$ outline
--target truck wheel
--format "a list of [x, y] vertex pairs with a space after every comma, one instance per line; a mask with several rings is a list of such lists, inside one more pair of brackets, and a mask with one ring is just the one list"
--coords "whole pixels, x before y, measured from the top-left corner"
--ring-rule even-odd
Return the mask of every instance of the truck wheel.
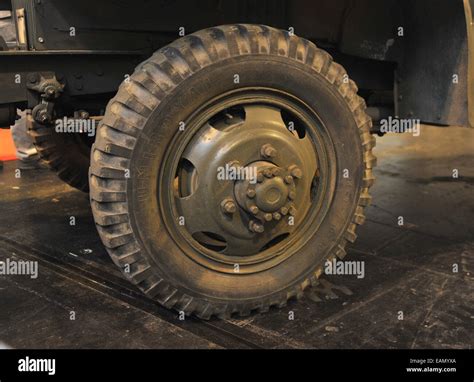
[[28, 120], [29, 131], [39, 155], [51, 170], [57, 173], [58, 177], [67, 184], [81, 191], [85, 192], [89, 192], [89, 178], [88, 173], [90, 162], [91, 143], [88, 141], [89, 137], [79, 134], [56, 133], [54, 127], [41, 125]]
[[368, 191], [373, 183], [372, 169], [376, 162], [371, 150], [376, 142], [370, 134], [371, 120], [365, 112], [366, 106], [341, 66], [333, 62], [331, 56], [308, 41], [270, 27], [253, 25], [233, 25], [208, 29], [185, 37], [160, 50], [138, 68], [109, 104], [92, 150], [90, 180], [92, 208], [99, 233], [110, 255], [126, 276], [148, 296], [169, 308], [206, 319], [212, 316], [227, 317], [234, 313], [245, 316], [255, 311], [263, 312], [274, 306], [283, 307], [289, 299], [301, 297], [305, 288], [317, 283], [327, 260], [344, 257], [346, 243], [356, 240], [356, 227], [364, 222], [364, 209], [371, 200]]

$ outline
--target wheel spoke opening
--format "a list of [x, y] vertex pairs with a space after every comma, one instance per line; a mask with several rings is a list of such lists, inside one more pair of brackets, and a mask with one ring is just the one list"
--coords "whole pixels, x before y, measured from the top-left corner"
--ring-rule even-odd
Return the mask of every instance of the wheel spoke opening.
[[199, 178], [197, 170], [191, 161], [190, 162], [188, 159], [182, 158], [178, 166], [173, 184], [173, 189], [175, 197], [180, 198], [186, 198], [191, 196], [197, 191], [199, 182]]
[[225, 251], [227, 247], [227, 243], [225, 239], [221, 236], [217, 234], [210, 232], [195, 232], [192, 236], [196, 241], [204, 247], [212, 251], [216, 252], [221, 253]]
[[281, 116], [286, 127], [288, 131], [294, 135], [296, 137], [300, 139], [304, 139], [306, 136], [306, 128], [304, 124], [299, 119], [294, 116], [289, 112], [285, 110], [281, 110]]
[[260, 252], [263, 252], [270, 249], [275, 246], [287, 239], [290, 235], [290, 233], [283, 233], [274, 238], [264, 245], [260, 250]]
[[310, 199], [311, 203], [314, 203], [315, 202], [319, 192], [321, 183], [320, 177], [318, 171], [313, 178], [310, 191]]

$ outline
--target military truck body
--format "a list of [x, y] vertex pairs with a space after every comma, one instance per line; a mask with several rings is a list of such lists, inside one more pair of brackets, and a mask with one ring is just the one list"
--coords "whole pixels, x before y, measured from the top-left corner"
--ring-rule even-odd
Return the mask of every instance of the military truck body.
[[[474, 68], [473, 45], [472, 0], [403, 1], [391, 0], [341, 0], [207, 1], [122, 1], [118, 2], [45, 0], [41, 1], [2, 1], [2, 8], [11, 10], [20, 38], [17, 49], [0, 52], [2, 60], [1, 81], [4, 90], [0, 96], [1, 125], [6, 126], [12, 123], [13, 107], [33, 108], [38, 102], [39, 95], [28, 80], [36, 76], [56, 74], [66, 83], [61, 102], [65, 114], [80, 109], [103, 108], [123, 80], [126, 74], [130, 74], [138, 63], [158, 49], [181, 36], [207, 27], [235, 23], [250, 23], [263, 24], [289, 30], [316, 43], [330, 52], [347, 70], [367, 98], [370, 107], [392, 107], [400, 118], [418, 118], [425, 122], [442, 125], [474, 126]], [[14, 77], [19, 74], [23, 77], [19, 84]]]

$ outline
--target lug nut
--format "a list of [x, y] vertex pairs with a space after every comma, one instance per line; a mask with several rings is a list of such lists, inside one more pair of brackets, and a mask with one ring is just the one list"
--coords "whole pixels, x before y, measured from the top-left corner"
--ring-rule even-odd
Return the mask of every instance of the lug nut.
[[255, 221], [251, 221], [249, 225], [249, 227], [250, 231], [256, 233], [260, 234], [264, 232], [265, 230], [263, 225]]
[[288, 215], [289, 211], [290, 210], [286, 207], [282, 207], [280, 211], [283, 216], [284, 216]]
[[291, 216], [295, 216], [297, 212], [297, 209], [293, 206], [292, 205], [289, 209], [289, 213]]
[[295, 200], [296, 198], [296, 192], [292, 191], [290, 191], [289, 194], [289, 196], [288, 196], [291, 201]]
[[255, 205], [254, 205], [249, 208], [250, 212], [254, 215], [257, 215], [259, 212], [259, 208]]
[[298, 179], [301, 179], [303, 175], [303, 174], [302, 170], [298, 167], [297, 166], [293, 166], [289, 168], [292, 176]]
[[273, 215], [270, 213], [268, 213], [264, 215], [264, 219], [268, 222], [272, 221], [273, 219]]
[[277, 221], [280, 221], [282, 219], [282, 215], [279, 213], [277, 212], [273, 214], [273, 218]]
[[222, 211], [227, 214], [233, 214], [235, 213], [237, 209], [236, 205], [234, 201], [230, 199], [225, 199], [221, 204]]
[[277, 151], [272, 145], [268, 144], [267, 144], [263, 146], [261, 150], [261, 155], [265, 158], [269, 159], [274, 157], [277, 155]]
[[285, 179], [285, 183], [289, 185], [293, 184], [294, 181], [293, 177], [289, 175], [290, 176], [286, 176]]
[[263, 183], [265, 178], [264, 179], [264, 175], [262, 173], [258, 173], [257, 178], [257, 182], [259, 183]]
[[256, 194], [256, 190], [252, 189], [248, 189], [247, 192], [247, 197], [251, 199], [255, 198]]

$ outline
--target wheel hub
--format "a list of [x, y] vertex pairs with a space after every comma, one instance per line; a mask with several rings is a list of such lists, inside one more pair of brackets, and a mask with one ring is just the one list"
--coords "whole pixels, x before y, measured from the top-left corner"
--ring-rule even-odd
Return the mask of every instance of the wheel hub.
[[245, 171], [256, 174], [256, 179], [250, 179], [236, 182], [234, 192], [239, 206], [255, 219], [250, 226], [251, 231], [254, 231], [255, 224], [260, 225], [274, 221], [279, 221], [291, 212], [295, 215], [296, 209], [294, 202], [297, 196], [297, 188], [294, 178], [291, 174], [293, 165], [286, 169], [265, 161], [260, 161], [249, 166]]
[[184, 228], [200, 245], [219, 253], [215, 259], [222, 261], [232, 258], [253, 256], [270, 247], [282, 237], [286, 237], [296, 230], [311, 208], [311, 192], [314, 178], [318, 168], [318, 157], [310, 138], [299, 136], [288, 128], [283, 119], [281, 109], [272, 106], [248, 104], [238, 109], [227, 109], [219, 115], [212, 117], [186, 146], [181, 158], [186, 162], [187, 171], [177, 171], [176, 188], [181, 191], [175, 193], [178, 217], [183, 217], [185, 222]]

